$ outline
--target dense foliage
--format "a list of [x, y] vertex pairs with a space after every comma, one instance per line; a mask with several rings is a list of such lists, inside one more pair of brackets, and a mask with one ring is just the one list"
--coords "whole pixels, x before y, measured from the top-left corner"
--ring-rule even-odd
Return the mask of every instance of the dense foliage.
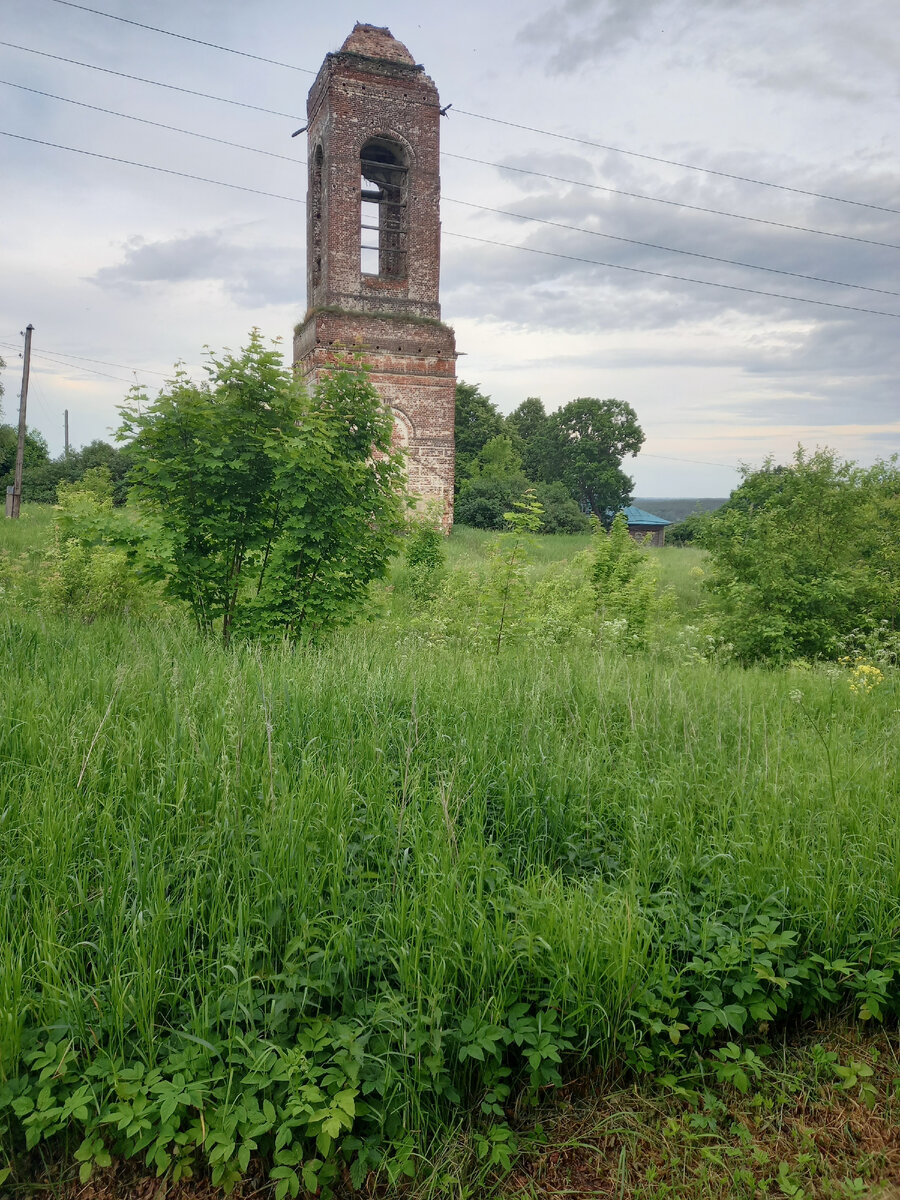
[[24, 502], [56, 503], [59, 484], [72, 484], [80, 482], [86, 473], [101, 468], [108, 472], [112, 488], [112, 500], [117, 506], [125, 504], [128, 489], [127, 476], [131, 465], [127, 449], [117, 448], [102, 440], [95, 440], [78, 450], [73, 449], [52, 459], [46, 454], [30, 463], [26, 462], [26, 470], [23, 475], [23, 498]]
[[454, 517], [461, 523], [478, 528], [499, 530], [504, 527], [503, 513], [528, 489], [536, 489], [545, 512], [544, 533], [573, 533], [587, 529], [589, 512], [608, 524], [614, 513], [629, 502], [633, 481], [620, 470], [622, 457], [637, 452], [644, 440], [633, 409], [620, 401], [583, 398], [573, 401], [548, 416], [540, 399], [531, 396], [504, 420], [489, 397], [483, 396], [475, 385], [460, 383], [457, 388], [456, 476], [457, 501]]
[[[0, 427], [0, 484], [4, 489], [14, 482], [15, 465], [18, 435], [17, 427], [3, 423]], [[34, 469], [38, 470], [49, 461], [48, 445], [43, 435], [38, 430], [28, 429], [25, 436], [23, 466], [29, 474]], [[23, 496], [24, 498], [25, 476], [23, 471]]]
[[402, 459], [391, 445], [392, 421], [362, 368], [351, 364], [327, 373], [310, 396], [284, 365], [276, 349], [267, 349], [256, 331], [241, 354], [210, 359], [207, 382], [199, 387], [180, 372], [152, 403], [139, 391], [125, 409], [121, 435], [129, 439], [134, 494], [156, 525], [148, 527], [149, 569], [164, 581], [169, 594], [189, 604], [200, 630], [220, 629], [226, 643], [236, 630], [254, 634], [282, 632], [295, 639], [353, 619], [371, 581], [385, 571], [402, 518]]
[[541, 438], [545, 449], [541, 477], [546, 482], [561, 481], [580, 504], [602, 520], [612, 519], [612, 515], [629, 502], [633, 481], [620, 470], [622, 457], [638, 453], [644, 439], [635, 412], [627, 403], [611, 399], [580, 398], [570, 402], [549, 415]]
[[900, 504], [900, 471], [895, 463], [881, 463], [867, 470], [841, 460], [829, 449], [806, 453], [801, 447], [788, 466], [777, 466], [771, 458], [760, 471], [745, 471], [743, 483], [720, 510], [703, 522], [702, 543], [709, 551], [713, 566], [710, 581], [717, 627], [741, 659], [835, 658], [847, 652], [848, 639], [897, 630], [900, 623], [900, 544], [897, 533]]

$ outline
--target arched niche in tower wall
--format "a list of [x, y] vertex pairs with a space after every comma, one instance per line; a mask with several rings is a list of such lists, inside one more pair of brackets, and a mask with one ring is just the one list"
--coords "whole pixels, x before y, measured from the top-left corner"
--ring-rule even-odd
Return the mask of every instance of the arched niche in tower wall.
[[392, 405], [391, 410], [394, 421], [392, 437], [393, 446], [408, 450], [414, 438], [414, 429], [411, 421], [403, 411]]
[[363, 145], [360, 154], [361, 193], [360, 217], [360, 274], [403, 281], [408, 276], [408, 234], [409, 224], [408, 201], [409, 155], [404, 146], [394, 138], [379, 136], [368, 139]]

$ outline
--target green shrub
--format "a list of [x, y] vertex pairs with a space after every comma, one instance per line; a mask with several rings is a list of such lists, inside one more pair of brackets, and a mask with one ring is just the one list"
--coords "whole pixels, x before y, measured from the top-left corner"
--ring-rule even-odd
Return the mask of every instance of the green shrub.
[[54, 611], [74, 613], [86, 620], [146, 611], [157, 597], [146, 589], [140, 573], [126, 548], [128, 519], [124, 514], [113, 510], [113, 483], [106, 466], [88, 469], [79, 482], [58, 484], [58, 503], [55, 514], [53, 542], [46, 555], [44, 587], [46, 600]]
[[718, 630], [743, 661], [836, 658], [843, 653], [847, 638], [883, 627], [896, 628], [900, 611], [900, 555], [896, 521], [900, 508], [900, 473], [895, 462], [865, 469], [841, 460], [829, 449], [809, 453], [800, 447], [789, 466], [776, 466], [770, 458], [761, 470], [744, 472], [744, 481], [705, 529], [701, 540], [709, 552], [712, 569], [709, 582]]
[[671, 525], [665, 530], [666, 543], [671, 545], [680, 546], [700, 543], [705, 529], [714, 517], [714, 513], [699, 511], [690, 514], [681, 520]]
[[528, 485], [525, 477], [496, 477], [489, 474], [464, 481], [455, 504], [455, 520], [459, 523], [481, 529], [500, 531], [506, 527], [505, 514]]
[[557, 482], [546, 484], [538, 484], [535, 489], [537, 498], [543, 509], [541, 533], [549, 534], [573, 534], [587, 532], [590, 528], [590, 518], [581, 509], [564, 484]]
[[624, 644], [634, 648], [646, 647], [654, 633], [658, 633], [674, 612], [674, 602], [670, 590], [660, 590], [656, 565], [647, 552], [630, 536], [625, 515], [621, 512], [616, 515], [608, 532], [597, 522], [591, 553], [590, 573], [601, 627]]
[[188, 605], [200, 630], [219, 632], [227, 644], [236, 630], [247, 636], [307, 638], [354, 619], [367, 598], [369, 583], [385, 574], [402, 521], [402, 454], [392, 446], [393, 421], [359, 361], [347, 361], [324, 373], [309, 396], [284, 362], [278, 349], [266, 347], [257, 329], [239, 355], [210, 356], [207, 381], [198, 387], [180, 371], [152, 402], [138, 390], [124, 409], [120, 437], [130, 439], [134, 498], [155, 521], [148, 529], [148, 559], [169, 594]]
[[410, 520], [404, 547], [404, 555], [407, 566], [408, 587], [415, 600], [420, 603], [432, 600], [436, 594], [446, 565], [446, 539], [440, 528], [438, 515], [433, 513]]

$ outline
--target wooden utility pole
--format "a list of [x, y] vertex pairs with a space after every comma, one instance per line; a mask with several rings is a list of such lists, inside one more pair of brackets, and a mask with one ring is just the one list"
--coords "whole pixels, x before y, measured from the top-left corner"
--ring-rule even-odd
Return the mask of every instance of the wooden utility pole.
[[65, 456], [68, 457], [69, 451], [69, 427], [68, 412], [67, 408], [64, 412], [64, 448]]
[[20, 401], [18, 435], [14, 480], [10, 517], [14, 519], [19, 518], [20, 512], [26, 426], [26, 414], [27, 396], [30, 368], [31, 346], [33, 327], [29, 322], [25, 332], [23, 375]]

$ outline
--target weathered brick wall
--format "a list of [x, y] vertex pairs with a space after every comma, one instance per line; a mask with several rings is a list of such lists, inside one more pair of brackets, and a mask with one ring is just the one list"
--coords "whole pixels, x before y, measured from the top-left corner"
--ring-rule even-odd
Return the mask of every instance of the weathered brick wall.
[[[328, 55], [308, 96], [309, 148], [307, 315], [295, 333], [294, 363], [310, 379], [341, 349], [360, 349], [372, 367], [372, 380], [395, 414], [398, 440], [407, 445], [410, 489], [425, 500], [440, 499], [448, 528], [452, 520], [455, 387], [455, 343], [452, 329], [440, 323], [439, 102], [436, 87], [404, 47], [385, 29], [358, 24], [337, 53]], [[405, 271], [400, 278], [361, 273], [360, 154], [371, 138], [387, 139], [402, 150], [407, 166], [406, 198]]]

